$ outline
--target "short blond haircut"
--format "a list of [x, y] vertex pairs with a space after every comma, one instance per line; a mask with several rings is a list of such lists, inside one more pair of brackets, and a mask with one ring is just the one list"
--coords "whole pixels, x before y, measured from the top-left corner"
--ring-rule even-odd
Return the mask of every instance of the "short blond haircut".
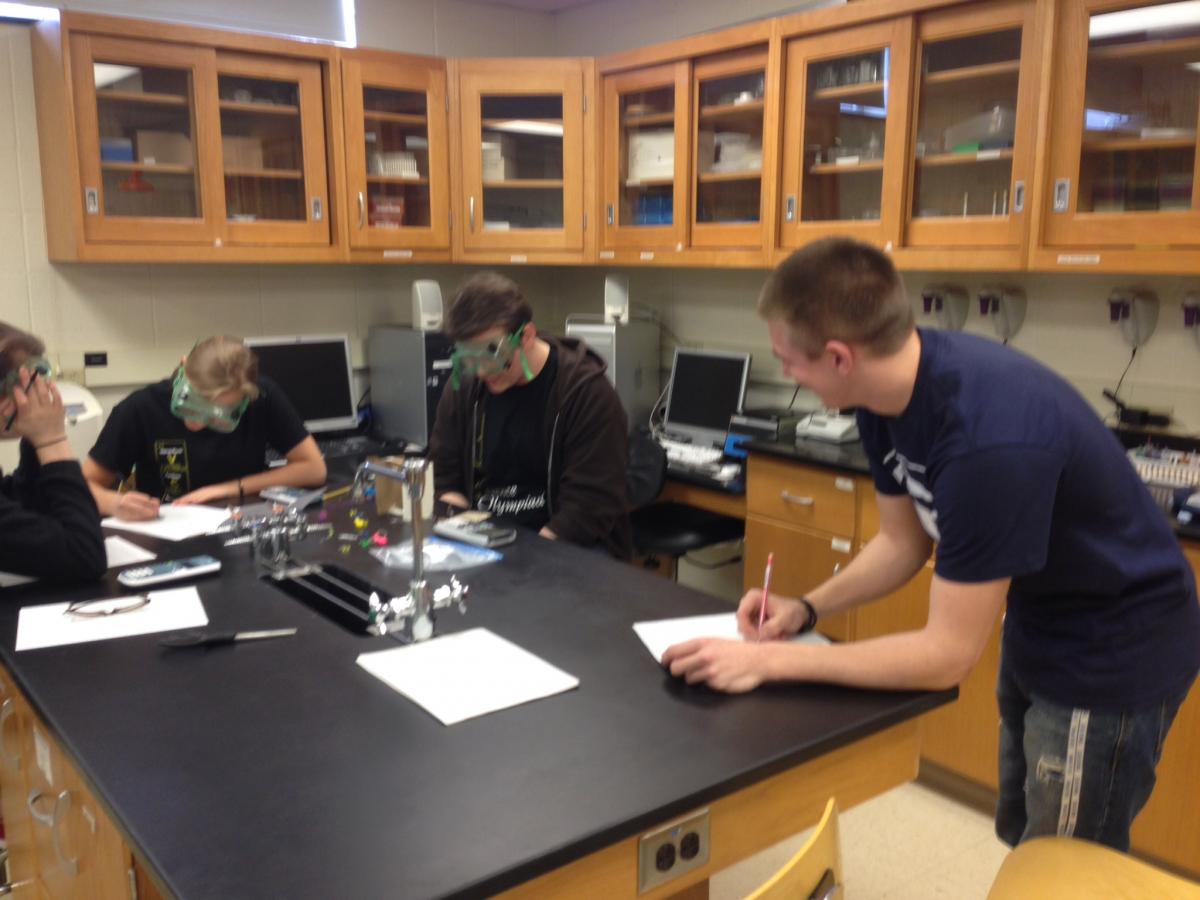
[[252, 400], [258, 397], [258, 361], [256, 355], [239, 338], [223, 335], [210, 337], [197, 343], [187, 357], [184, 366], [187, 379], [198, 392], [210, 400], [235, 389], [241, 391], [243, 396]]
[[817, 240], [794, 252], [771, 273], [758, 299], [758, 312], [766, 320], [781, 320], [791, 328], [793, 342], [811, 359], [820, 355], [827, 341], [836, 340], [866, 348], [874, 356], [887, 356], [899, 350], [915, 327], [914, 317], [902, 283], [889, 257], [872, 246], [847, 238], [833, 237]]

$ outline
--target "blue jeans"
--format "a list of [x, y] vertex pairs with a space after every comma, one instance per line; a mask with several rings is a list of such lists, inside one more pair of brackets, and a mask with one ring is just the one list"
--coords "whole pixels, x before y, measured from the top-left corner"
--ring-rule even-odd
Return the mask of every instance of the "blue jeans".
[[1155, 783], [1155, 770], [1168, 731], [1188, 690], [1144, 709], [1111, 712], [1062, 707], [1023, 689], [1007, 664], [1001, 663], [997, 692], [1001, 721], [999, 756], [999, 796], [996, 817], [996, 834], [1010, 846], [1041, 835], [1076, 836], [1128, 852], [1132, 820], [1147, 802]]

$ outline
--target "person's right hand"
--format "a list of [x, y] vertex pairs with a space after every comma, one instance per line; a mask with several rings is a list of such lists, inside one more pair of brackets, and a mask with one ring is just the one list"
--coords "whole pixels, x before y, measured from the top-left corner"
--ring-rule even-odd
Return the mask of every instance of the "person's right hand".
[[20, 384], [13, 386], [12, 397], [16, 412], [16, 418], [11, 430], [27, 439], [36, 446], [45, 444], [58, 438], [65, 437], [65, 411], [61, 396], [52, 382], [45, 377], [33, 378], [33, 372], [22, 366], [19, 371]]
[[118, 495], [118, 501], [114, 514], [116, 518], [127, 521], [143, 521], [155, 519], [159, 516], [160, 500], [138, 491], [129, 491]]
[[797, 633], [806, 621], [806, 610], [798, 601], [772, 593], [769, 597], [767, 608], [760, 635], [758, 624], [763, 600], [763, 593], [761, 589], [755, 588], [746, 592], [739, 604], [737, 615], [739, 632], [747, 639], [756, 639], [771, 640], [790, 636]]

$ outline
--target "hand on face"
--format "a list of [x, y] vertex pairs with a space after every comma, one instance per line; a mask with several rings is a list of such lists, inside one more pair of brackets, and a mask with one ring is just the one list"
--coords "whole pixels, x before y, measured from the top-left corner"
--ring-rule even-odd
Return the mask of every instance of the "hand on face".
[[0, 404], [0, 413], [6, 422], [12, 421], [7, 430], [8, 434], [26, 438], [36, 446], [65, 436], [65, 411], [59, 391], [47, 377], [34, 377], [35, 373], [24, 366], [19, 369], [19, 382], [12, 387], [11, 395]]

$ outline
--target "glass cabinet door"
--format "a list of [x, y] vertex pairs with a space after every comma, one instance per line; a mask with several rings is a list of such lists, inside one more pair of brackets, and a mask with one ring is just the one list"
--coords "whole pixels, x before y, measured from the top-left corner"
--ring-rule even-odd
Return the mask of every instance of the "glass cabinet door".
[[[1200, 13], [1194, 3], [1176, 2], [1131, 7], [1102, 0], [1070, 0], [1064, 4], [1062, 32], [1063, 52], [1057, 55], [1056, 97], [1046, 238], [1049, 244], [1158, 245], [1200, 242], [1200, 196], [1196, 189], [1197, 121], [1200, 108]], [[1086, 71], [1076, 71], [1082, 60]]]
[[688, 102], [688, 64], [678, 63], [608, 77], [604, 84], [604, 161], [605, 247], [676, 247], [684, 242], [686, 233]]
[[213, 52], [184, 46], [166, 46], [86, 35], [71, 36], [81, 175], [84, 183], [83, 216], [86, 239], [99, 241], [170, 242], [212, 242], [217, 225], [209, 188], [204, 178], [214, 64]]
[[583, 198], [582, 193], [582, 71], [577, 63], [556, 66], [553, 61], [540, 61], [535, 73], [517, 75], [510, 65], [491, 70], [485, 61], [462, 65], [462, 87], [465, 247], [474, 248], [582, 249]]
[[792, 41], [788, 47], [788, 85], [786, 109], [781, 244], [794, 247], [833, 231], [880, 243], [896, 240], [899, 232], [899, 185], [903, 176], [903, 113], [912, 25], [908, 19]]
[[1023, 63], [1024, 38], [1032, 25], [1033, 7], [1029, 4], [1004, 3], [928, 16], [918, 25], [918, 71], [912, 134], [912, 188], [910, 192], [906, 244], [943, 246], [1020, 244], [1019, 215], [1024, 211], [1027, 171], [1032, 161], [1033, 118], [1026, 113], [1034, 98], [1022, 73], [1030, 68]]
[[329, 234], [320, 66], [314, 63], [259, 59], [236, 54], [220, 54], [217, 61], [224, 210], [229, 242], [259, 242], [303, 244], [328, 244]]
[[694, 108], [693, 176], [694, 180], [692, 244], [696, 246], [760, 246], [762, 242], [762, 187], [767, 51], [751, 50], [696, 62], [693, 78]]
[[343, 61], [348, 168], [351, 209], [351, 245], [359, 247], [449, 247], [448, 199], [446, 178], [445, 77], [444, 68], [377, 59], [364, 55]]

